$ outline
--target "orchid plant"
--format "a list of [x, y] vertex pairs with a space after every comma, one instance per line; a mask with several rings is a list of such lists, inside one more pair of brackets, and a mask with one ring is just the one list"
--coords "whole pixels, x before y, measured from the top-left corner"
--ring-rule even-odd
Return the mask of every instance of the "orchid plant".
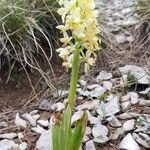
[[71, 119], [76, 97], [76, 90], [77, 86], [78, 76], [80, 65], [82, 62], [84, 65], [84, 70], [86, 74], [90, 68], [90, 66], [94, 66], [97, 57], [96, 52], [99, 48], [99, 40], [97, 36], [99, 32], [96, 18], [97, 16], [97, 11], [93, 9], [95, 8], [94, 4], [94, 0], [60, 0], [59, 3], [61, 7], [58, 11], [59, 15], [61, 15], [63, 25], [56, 26], [62, 33], [64, 37], [59, 40], [62, 44], [61, 48], [57, 49], [58, 54], [63, 60], [63, 66], [67, 69], [72, 68], [71, 80], [68, 98], [68, 102], [65, 110], [61, 116], [54, 116], [53, 119], [52, 136], [53, 146], [53, 150], [79, 150], [84, 134], [87, 121], [87, 116], [86, 111], [83, 115], [81, 119], [76, 122], [73, 128], [71, 124]]

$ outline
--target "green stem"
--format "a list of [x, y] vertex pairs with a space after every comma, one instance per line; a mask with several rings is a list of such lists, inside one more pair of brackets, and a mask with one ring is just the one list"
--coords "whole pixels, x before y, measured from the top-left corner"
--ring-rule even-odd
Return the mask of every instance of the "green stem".
[[70, 86], [68, 98], [68, 103], [70, 106], [71, 110], [73, 110], [73, 107], [75, 102], [76, 96], [76, 92], [77, 86], [78, 76], [80, 64], [80, 58], [79, 60], [80, 54], [80, 48], [77, 48], [74, 53], [73, 61], [72, 66], [72, 70], [71, 77]]

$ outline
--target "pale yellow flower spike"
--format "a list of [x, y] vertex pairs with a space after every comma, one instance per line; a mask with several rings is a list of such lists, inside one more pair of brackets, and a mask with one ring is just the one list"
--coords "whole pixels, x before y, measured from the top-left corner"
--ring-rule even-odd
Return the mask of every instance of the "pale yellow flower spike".
[[91, 68], [89, 67], [94, 65], [96, 60], [96, 53], [95, 53], [99, 48], [98, 40], [97, 34], [99, 33], [98, 24], [96, 19], [97, 15], [98, 14], [96, 10], [94, 10], [95, 7], [94, 0], [60, 0], [59, 3], [62, 7], [58, 10], [58, 13], [62, 16], [62, 20], [63, 24], [56, 27], [63, 33], [63, 38], [60, 39], [61, 43], [66, 47], [60, 48], [58, 49], [59, 55], [64, 61], [63, 66], [65, 66], [67, 69], [72, 67], [72, 58], [73, 51], [71, 47], [74, 49], [76, 43], [76, 39], [80, 42], [82, 49], [83, 50], [87, 53], [81, 52], [82, 54], [80, 58], [84, 64], [85, 68], [84, 69], [86, 73]]

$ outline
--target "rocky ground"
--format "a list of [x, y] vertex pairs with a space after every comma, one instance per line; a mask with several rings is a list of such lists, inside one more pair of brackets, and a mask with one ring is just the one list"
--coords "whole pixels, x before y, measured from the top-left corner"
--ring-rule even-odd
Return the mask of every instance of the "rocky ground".
[[[111, 41], [111, 44], [119, 45], [115, 51], [115, 55], [111, 53], [110, 57], [114, 57], [111, 65], [117, 63], [116, 56], [119, 63], [115, 67], [115, 69], [111, 69], [110, 71], [102, 70], [96, 74], [82, 76], [78, 82], [77, 97], [77, 101], [72, 120], [72, 124], [81, 118], [84, 111], [87, 111], [88, 117], [88, 122], [81, 149], [84, 150], [116, 150], [120, 149], [129, 150], [146, 150], [150, 149], [150, 72], [149, 68], [150, 60], [146, 59], [146, 63], [147, 68], [140, 67], [147, 51], [143, 52], [137, 45], [130, 44], [137, 40], [137, 34], [135, 34], [140, 22], [135, 11], [136, 0], [96, 0], [96, 7], [100, 15], [99, 19], [100, 27], [102, 27], [101, 32], [105, 34], [106, 38]], [[51, 150], [51, 118], [54, 113], [61, 113], [65, 107], [65, 103], [67, 102], [68, 89], [62, 89], [49, 98], [41, 100], [40, 104], [34, 106], [27, 110], [16, 111], [10, 121], [5, 114], [2, 113], [3, 119], [0, 120], [0, 150]], [[128, 61], [127, 57], [132, 56], [135, 52], [139, 54], [136, 58], [137, 60]], [[140, 66], [130, 65], [126, 65], [119, 68], [116, 67], [121, 66], [130, 62], [134, 62], [131, 64], [135, 64], [139, 61]], [[139, 50], [143, 54], [140, 56]], [[124, 47], [129, 49], [122, 50]], [[18, 103], [22, 103], [19, 100]]]
[[[135, 39], [133, 30], [134, 31], [137, 28], [138, 24], [140, 21], [136, 12], [136, 8], [137, 0], [100, 0], [102, 1], [96, 0], [96, 7], [99, 12], [99, 16], [98, 21], [100, 22], [100, 26], [104, 25], [102, 31], [103, 29], [105, 33], [111, 35], [111, 42], [115, 42], [118, 44], [128, 43], [132, 43]], [[132, 26], [133, 28], [134, 29], [130, 30]]]
[[[136, 150], [143, 150], [150, 149], [150, 73], [147, 69], [132, 65], [128, 65], [118, 68], [119, 75], [104, 70], [100, 72], [96, 75], [91, 77], [82, 76], [78, 82], [77, 97], [77, 101], [72, 120], [72, 125], [78, 120], [82, 117], [83, 111], [87, 111], [88, 115], [88, 122], [86, 130], [81, 149], [84, 150], [115, 150], [119, 149]], [[15, 117], [11, 123], [7, 123], [6, 121], [0, 121], [0, 150], [25, 150], [27, 149], [32, 150], [36, 149], [41, 150], [51, 150], [51, 117], [53, 113], [61, 113], [64, 108], [67, 101], [68, 90], [62, 90], [55, 94], [52, 99], [43, 99], [36, 109], [32, 107], [32, 111], [24, 113], [23, 111], [20, 113], [16, 113]], [[57, 97], [59, 93], [59, 100]], [[56, 98], [58, 101], [54, 101]]]

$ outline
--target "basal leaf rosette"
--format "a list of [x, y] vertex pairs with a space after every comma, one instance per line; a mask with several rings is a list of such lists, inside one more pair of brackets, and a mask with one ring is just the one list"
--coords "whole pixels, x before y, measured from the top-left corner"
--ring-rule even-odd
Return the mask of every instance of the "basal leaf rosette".
[[59, 3], [61, 7], [58, 11], [59, 15], [61, 15], [63, 25], [56, 26], [59, 30], [60, 29], [64, 37], [60, 39], [61, 44], [62, 42], [62, 47], [56, 50], [59, 52], [59, 56], [63, 59], [63, 64], [67, 69], [72, 67], [73, 55], [74, 51], [76, 51], [77, 47], [80, 49], [80, 62], [85, 64], [84, 65], [84, 71], [88, 73], [90, 66], [94, 66], [97, 57], [96, 52], [99, 48], [99, 40], [97, 36], [98, 32], [99, 33], [97, 20], [96, 19], [97, 15], [97, 11], [93, 9], [95, 8], [94, 4], [94, 0], [60, 0]]

